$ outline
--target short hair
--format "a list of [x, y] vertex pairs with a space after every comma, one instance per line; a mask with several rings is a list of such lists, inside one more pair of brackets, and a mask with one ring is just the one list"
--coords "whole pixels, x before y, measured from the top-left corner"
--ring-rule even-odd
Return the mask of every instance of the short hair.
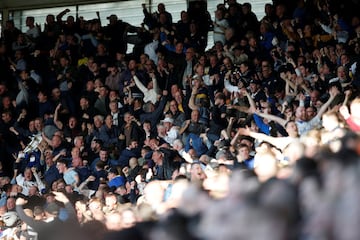
[[246, 144], [242, 144], [244, 143], [240, 144], [239, 143], [238, 149], [240, 149], [245, 147], [249, 150], [250, 150], [249, 146]]
[[32, 16], [28, 16], [26, 19], [33, 22], [35, 21], [35, 18]]
[[216, 98], [218, 98], [222, 100], [226, 101], [226, 98], [224, 93], [220, 92], [216, 94]]
[[143, 124], [146, 124], [144, 123], [149, 124], [151, 125], [151, 121], [149, 120], [144, 120]]
[[179, 139], [176, 139], [175, 141], [174, 139], [173, 146], [178, 146], [182, 148], [184, 147], [184, 146], [183, 142]]
[[84, 140], [83, 136], [79, 135], [77, 136], [75, 136], [74, 141], [74, 145], [76, 145], [76, 142], [80, 139]]
[[104, 147], [101, 147], [100, 151], [104, 151], [109, 152], [108, 148]]
[[150, 102], [148, 102], [144, 104], [143, 107], [144, 112], [150, 112], [151, 111], [151, 107], [154, 105]]
[[65, 164], [66, 167], [68, 162], [64, 159], [64, 158], [59, 158], [57, 161], [57, 163]]
[[289, 123], [294, 122], [296, 122], [294, 120], [290, 120], [286, 122], [284, 126], [286, 128], [287, 127]]
[[104, 117], [101, 115], [96, 115], [92, 118], [95, 120], [96, 118], [100, 120], [102, 123], [104, 121]]
[[152, 151], [152, 149], [148, 146], [144, 146], [143, 145], [142, 150], [144, 150], [148, 152]]
[[48, 89], [47, 91], [45, 88], [40, 88], [39, 90], [39, 94], [41, 92], [44, 96], [48, 97], [49, 95]]

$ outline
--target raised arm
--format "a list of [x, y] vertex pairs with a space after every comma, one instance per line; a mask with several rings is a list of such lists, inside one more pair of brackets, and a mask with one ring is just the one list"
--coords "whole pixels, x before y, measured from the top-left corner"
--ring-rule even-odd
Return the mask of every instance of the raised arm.
[[277, 116], [270, 114], [268, 114], [257, 111], [256, 114], [261, 117], [265, 118], [269, 120], [274, 121], [278, 123], [282, 126], [285, 127], [285, 126], [287, 122], [286, 120]]
[[196, 107], [195, 100], [195, 99], [198, 89], [195, 87], [193, 87], [191, 94], [191, 96], [189, 100], [189, 104], [188, 105], [191, 110], [197, 110], [199, 109], [197, 105]]
[[338, 91], [336, 87], [332, 87], [329, 91], [330, 96], [328, 100], [325, 104], [322, 105], [317, 114], [316, 117], [320, 118], [330, 105], [337, 95], [338, 94], [337, 90]]
[[53, 192], [51, 193], [55, 194], [55, 199], [58, 201], [63, 203], [66, 210], [68, 214], [68, 217], [66, 221], [72, 221], [76, 224], [78, 223], [77, 220], [76, 213], [74, 208], [69, 200], [65, 195], [64, 193], [60, 192]]
[[156, 76], [155, 75], [152, 71], [151, 73], [149, 73], [150, 78], [152, 79], [153, 85], [153, 89], [157, 92], [159, 92], [159, 88]]
[[181, 135], [184, 133], [189, 126], [190, 124], [190, 120], [186, 120], [182, 127], [180, 128], [179, 133]]
[[[281, 72], [280, 77], [286, 82], [285, 91], [286, 96], [295, 97], [297, 93], [297, 85], [292, 82], [291, 80], [291, 76], [286, 74], [287, 73], [282, 73]], [[292, 88], [293, 92], [291, 90]]]
[[135, 85], [144, 93], [149, 90], [142, 84], [142, 83], [135, 74], [133, 77], [133, 78], [135, 82]]
[[227, 126], [226, 130], [227, 138], [231, 135], [231, 131], [233, 127], [233, 125], [236, 120], [234, 117], [230, 117], [230, 119]]
[[342, 104], [342, 106], [346, 106], [348, 104], [350, 97], [352, 93], [352, 91], [351, 90], [347, 90], [343, 93], [345, 93], [345, 98]]
[[64, 10], [57, 15], [56, 18], [57, 22], [62, 23], [62, 20], [63, 16], [70, 12], [70, 10], [68, 9], [66, 9]]
[[43, 191], [41, 190], [45, 189], [45, 185], [40, 178], [40, 177], [37, 172], [37, 169], [34, 167], [32, 167], [31, 170], [33, 174], [33, 175], [35, 178], [39, 191]]
[[61, 104], [59, 103], [56, 108], [54, 114], [54, 123], [57, 128], [61, 130], [62, 128], [63, 130], [63, 124], [59, 119], [59, 115], [58, 117], [60, 106], [61, 108]]
[[256, 105], [254, 100], [249, 93], [245, 88], [242, 88], [240, 91], [241, 94], [247, 97], [248, 101], [250, 105], [250, 108], [249, 109], [251, 113], [254, 113], [256, 110]]
[[23, 207], [27, 202], [26, 200], [20, 197], [19, 196], [16, 200], [16, 211], [20, 219], [35, 230], [36, 231], [42, 230], [40, 229], [44, 227], [45, 227], [47, 223], [43, 221], [38, 221], [33, 219], [35, 218], [30, 217], [26, 214], [25, 213]]
[[283, 141], [279, 138], [266, 135], [266, 134], [254, 132], [252, 131], [248, 128], [239, 128], [238, 132], [240, 136], [241, 135], [249, 136], [251, 137], [258, 140], [268, 142], [272, 144], [274, 146], [280, 149], [283, 149], [284, 145]]

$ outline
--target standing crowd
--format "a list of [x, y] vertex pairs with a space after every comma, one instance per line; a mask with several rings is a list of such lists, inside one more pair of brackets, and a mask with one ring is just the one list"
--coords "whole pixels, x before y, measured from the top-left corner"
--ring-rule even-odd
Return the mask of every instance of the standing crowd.
[[[176, 24], [162, 2], [154, 14], [143, 4], [144, 21], [139, 27], [123, 21], [113, 14], [108, 17], [109, 23], [105, 26], [100, 20], [100, 13], [92, 20], [71, 16], [68, 8], [57, 15], [48, 15], [42, 30], [31, 15], [26, 18], [27, 32], [21, 32], [11, 20], [7, 21], [0, 41], [0, 208], [1, 226], [0, 239], [122, 239], [280, 239], [360, 239], [360, 230], [356, 225], [360, 217], [358, 181], [360, 177], [360, 140], [357, 134], [360, 130], [360, 54], [360, 18], [355, 10], [360, 6], [350, 1], [341, 4], [333, 0], [274, 1], [264, 6], [265, 15], [260, 21], [252, 11], [251, 4], [230, 0], [218, 4], [213, 20], [202, 2], [192, 2], [189, 9], [182, 11], [180, 20]], [[209, 30], [213, 33], [214, 47], [207, 48]], [[134, 44], [133, 53], [127, 54], [127, 43]]]

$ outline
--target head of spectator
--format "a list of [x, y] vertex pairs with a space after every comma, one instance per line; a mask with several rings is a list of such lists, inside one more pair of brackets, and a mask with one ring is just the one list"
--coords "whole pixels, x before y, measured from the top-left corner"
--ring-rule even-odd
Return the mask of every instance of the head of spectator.
[[265, 60], [263, 61], [262, 61], [261, 65], [261, 69], [263, 78], [269, 78], [271, 76], [272, 72], [272, 67], [270, 62]]
[[11, 111], [7, 110], [5, 111], [3, 111], [1, 115], [2, 120], [5, 124], [9, 124], [11, 123], [13, 119], [13, 115]]
[[73, 168], [77, 168], [83, 166], [83, 162], [81, 157], [80, 154], [80, 150], [76, 147], [74, 147], [71, 152], [72, 157], [73, 155], [71, 165]]
[[306, 116], [307, 120], [310, 120], [314, 118], [317, 114], [317, 108], [313, 106], [308, 106], [310, 107], [307, 107], [305, 111], [306, 111]]
[[229, 27], [230, 28], [226, 28], [225, 33], [225, 37], [226, 41], [228, 41], [232, 40], [235, 36], [235, 30], [233, 28]]
[[329, 113], [325, 113], [322, 117], [322, 125], [326, 131], [331, 132], [335, 131], [336, 129], [340, 127], [341, 122], [339, 117], [336, 113], [332, 112], [327, 112]]
[[109, 161], [108, 160], [109, 155], [108, 154], [108, 150], [105, 148], [101, 148], [99, 153], [99, 157], [100, 161], [105, 162]]
[[12, 100], [11, 96], [7, 95], [4, 95], [1, 100], [2, 107], [3, 111], [7, 110], [11, 111], [13, 109]]
[[51, 93], [52, 99], [52, 101], [55, 102], [59, 102], [61, 97], [61, 92], [59, 88], [57, 87], [56, 87], [52, 89], [52, 95]]
[[130, 170], [134, 169], [139, 165], [138, 162], [137, 158], [133, 157], [129, 159], [129, 164]]
[[294, 138], [298, 138], [299, 136], [298, 129], [296, 124], [295, 121], [289, 120], [291, 121], [288, 121], [285, 125], [285, 129], [289, 136]]
[[108, 174], [107, 177], [109, 181], [110, 181], [115, 178], [115, 177], [119, 175], [119, 173], [117, 169], [118, 168], [112, 167], [108, 170]]
[[197, 110], [193, 110], [191, 113], [191, 122], [197, 123], [200, 119], [200, 112]]
[[16, 199], [13, 197], [8, 197], [6, 201], [6, 205], [7, 211], [15, 211], [16, 204], [15, 203]]
[[58, 159], [57, 161], [57, 165], [56, 165], [59, 172], [61, 174], [65, 173], [68, 169], [67, 161], [63, 159]]
[[244, 144], [240, 144], [238, 148], [237, 147], [237, 152], [238, 154], [236, 156], [238, 162], [242, 162], [250, 158], [250, 149], [248, 145]]
[[125, 124], [129, 126], [129, 124], [130, 126], [132, 122], [134, 117], [133, 116], [130, 112], [126, 112], [124, 115], [124, 120]]
[[254, 142], [252, 138], [250, 137], [244, 136], [240, 138], [240, 144], [244, 144], [248, 146], [251, 152], [252, 149], [253, 151], [254, 143]]
[[164, 127], [166, 132], [170, 130], [172, 128], [174, 120], [172, 119], [174, 118], [166, 117], [165, 119], [161, 121]]
[[296, 108], [295, 115], [296, 120], [305, 121], [307, 121], [306, 110], [304, 106], [299, 106]]
[[113, 118], [111, 114], [108, 114], [105, 119], [105, 126], [109, 129], [111, 129], [113, 125]]
[[166, 9], [165, 10], [165, 5], [163, 3], [159, 3], [157, 7], [159, 13], [165, 13]]
[[139, 146], [139, 144], [137, 140], [135, 139], [131, 139], [130, 142], [129, 146], [128, 144], [128, 149], [132, 150], [133, 149], [137, 149]]
[[203, 170], [200, 162], [198, 161], [191, 163], [190, 174], [190, 181], [193, 182], [203, 181], [206, 177], [206, 175]]
[[113, 14], [112, 14], [106, 18], [109, 20], [109, 25], [116, 25], [118, 21], [118, 19], [117, 15]]
[[99, 152], [103, 145], [103, 141], [100, 139], [96, 138], [92, 140], [91, 143], [91, 150], [97, 153]]
[[290, 120], [294, 120], [294, 110], [292, 106], [287, 106], [286, 108], [285, 106], [284, 116], [285, 114], [285, 119]]
[[35, 221], [36, 220], [43, 220], [45, 216], [45, 213], [43, 207], [39, 206], [35, 206], [34, 209], [33, 213]]
[[97, 56], [105, 56], [107, 55], [107, 51], [106, 47], [103, 43], [99, 43], [97, 47]]
[[109, 88], [105, 85], [103, 85], [99, 87], [99, 98], [103, 98], [104, 99], [108, 96], [109, 90]]
[[178, 105], [178, 108], [181, 104], [182, 106], [183, 100], [183, 95], [182, 91], [176, 91], [174, 94], [174, 98]]
[[118, 204], [117, 195], [114, 194], [110, 192], [105, 195], [105, 207], [107, 212], [109, 212], [117, 210]]
[[254, 164], [254, 170], [257, 175], [260, 182], [265, 182], [275, 177], [278, 171], [278, 167], [277, 160], [272, 152], [265, 152], [263, 153], [258, 153], [255, 155]]
[[93, 218], [97, 220], [102, 221], [105, 219], [104, 216], [104, 214], [102, 210], [103, 209], [103, 205], [101, 200], [97, 198], [94, 198], [89, 201], [89, 211], [90, 211]]
[[133, 71], [137, 70], [137, 64], [136, 60], [132, 59], [131, 59], [128, 64], [128, 69], [129, 71]]
[[223, 67], [224, 67], [223, 71], [226, 72], [231, 71], [233, 68], [233, 63], [231, 59], [232, 58], [226, 57], [223, 59]]
[[8, 89], [5, 82], [1, 81], [0, 84], [0, 96], [3, 96], [8, 90]]
[[341, 81], [342, 86], [344, 86], [348, 85], [351, 81], [349, 74], [349, 72], [346, 66], [338, 66], [337, 69], [337, 78], [338, 76], [340, 83]]
[[175, 53], [179, 54], [183, 54], [184, 48], [184, 44], [181, 42], [177, 42], [175, 46]]
[[100, 129], [104, 122], [104, 117], [101, 115], [96, 115], [96, 117], [95, 115], [93, 119], [94, 121], [94, 125], [96, 129]]
[[38, 187], [34, 185], [35, 186], [31, 186], [29, 189], [29, 193], [28, 195], [29, 197], [34, 196], [40, 196], [40, 193]]
[[30, 28], [34, 27], [34, 23], [35, 21], [34, 17], [30, 16], [29, 15], [26, 19], [26, 26]]
[[176, 101], [175, 100], [171, 100], [169, 104], [169, 110], [171, 114], [172, 115], [174, 116], [178, 111], [178, 105]]
[[161, 186], [161, 181], [150, 181], [146, 186], [144, 190], [144, 196], [145, 202], [151, 205], [153, 209], [155, 209], [159, 206], [160, 206], [163, 201], [164, 197], [164, 189], [162, 185]]
[[152, 158], [155, 164], [159, 166], [161, 166], [163, 163], [164, 157], [164, 153], [159, 150], [155, 150], [154, 152], [153, 150]]
[[37, 96], [39, 103], [43, 103], [47, 102], [48, 98], [48, 92], [44, 89], [40, 89]]
[[59, 148], [62, 144], [63, 140], [61, 137], [62, 136], [56, 135], [54, 134], [51, 140], [51, 145], [53, 149]]
[[154, 111], [155, 109], [155, 105], [150, 101], [148, 102], [146, 102], [143, 106], [143, 110], [145, 113], [149, 113]]
[[258, 92], [261, 88], [261, 82], [258, 80], [252, 79], [250, 82], [249, 86], [250, 90], [251, 93], [254, 94]]
[[77, 136], [74, 138], [74, 146], [79, 148], [81, 150], [84, 146], [85, 143], [84, 140], [83, 136], [79, 136], [81, 135]]
[[93, 92], [95, 89], [95, 85], [93, 80], [88, 80], [86, 83], [86, 91], [89, 92]]
[[166, 135], [166, 129], [164, 125], [160, 123], [160, 124], [157, 125], [157, 134], [160, 138], [164, 138]]
[[193, 61], [195, 57], [195, 49], [191, 47], [187, 48], [189, 49], [186, 49], [185, 56], [185, 60], [188, 61]]
[[78, 127], [77, 123], [78, 125], [78, 121], [76, 117], [74, 116], [70, 116], [68, 122], [68, 126], [70, 130], [74, 130]]
[[217, 107], [223, 106], [226, 102], [226, 97], [224, 93], [220, 92], [218, 93], [216, 93], [215, 98], [215, 106], [219, 106]]

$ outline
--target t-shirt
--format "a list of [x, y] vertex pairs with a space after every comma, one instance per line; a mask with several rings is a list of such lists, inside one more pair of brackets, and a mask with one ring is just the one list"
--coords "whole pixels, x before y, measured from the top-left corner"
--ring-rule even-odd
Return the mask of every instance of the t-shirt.
[[73, 185], [75, 182], [76, 184], [76, 176], [78, 175], [77, 172], [73, 169], [69, 169], [63, 174], [63, 178], [66, 184]]

